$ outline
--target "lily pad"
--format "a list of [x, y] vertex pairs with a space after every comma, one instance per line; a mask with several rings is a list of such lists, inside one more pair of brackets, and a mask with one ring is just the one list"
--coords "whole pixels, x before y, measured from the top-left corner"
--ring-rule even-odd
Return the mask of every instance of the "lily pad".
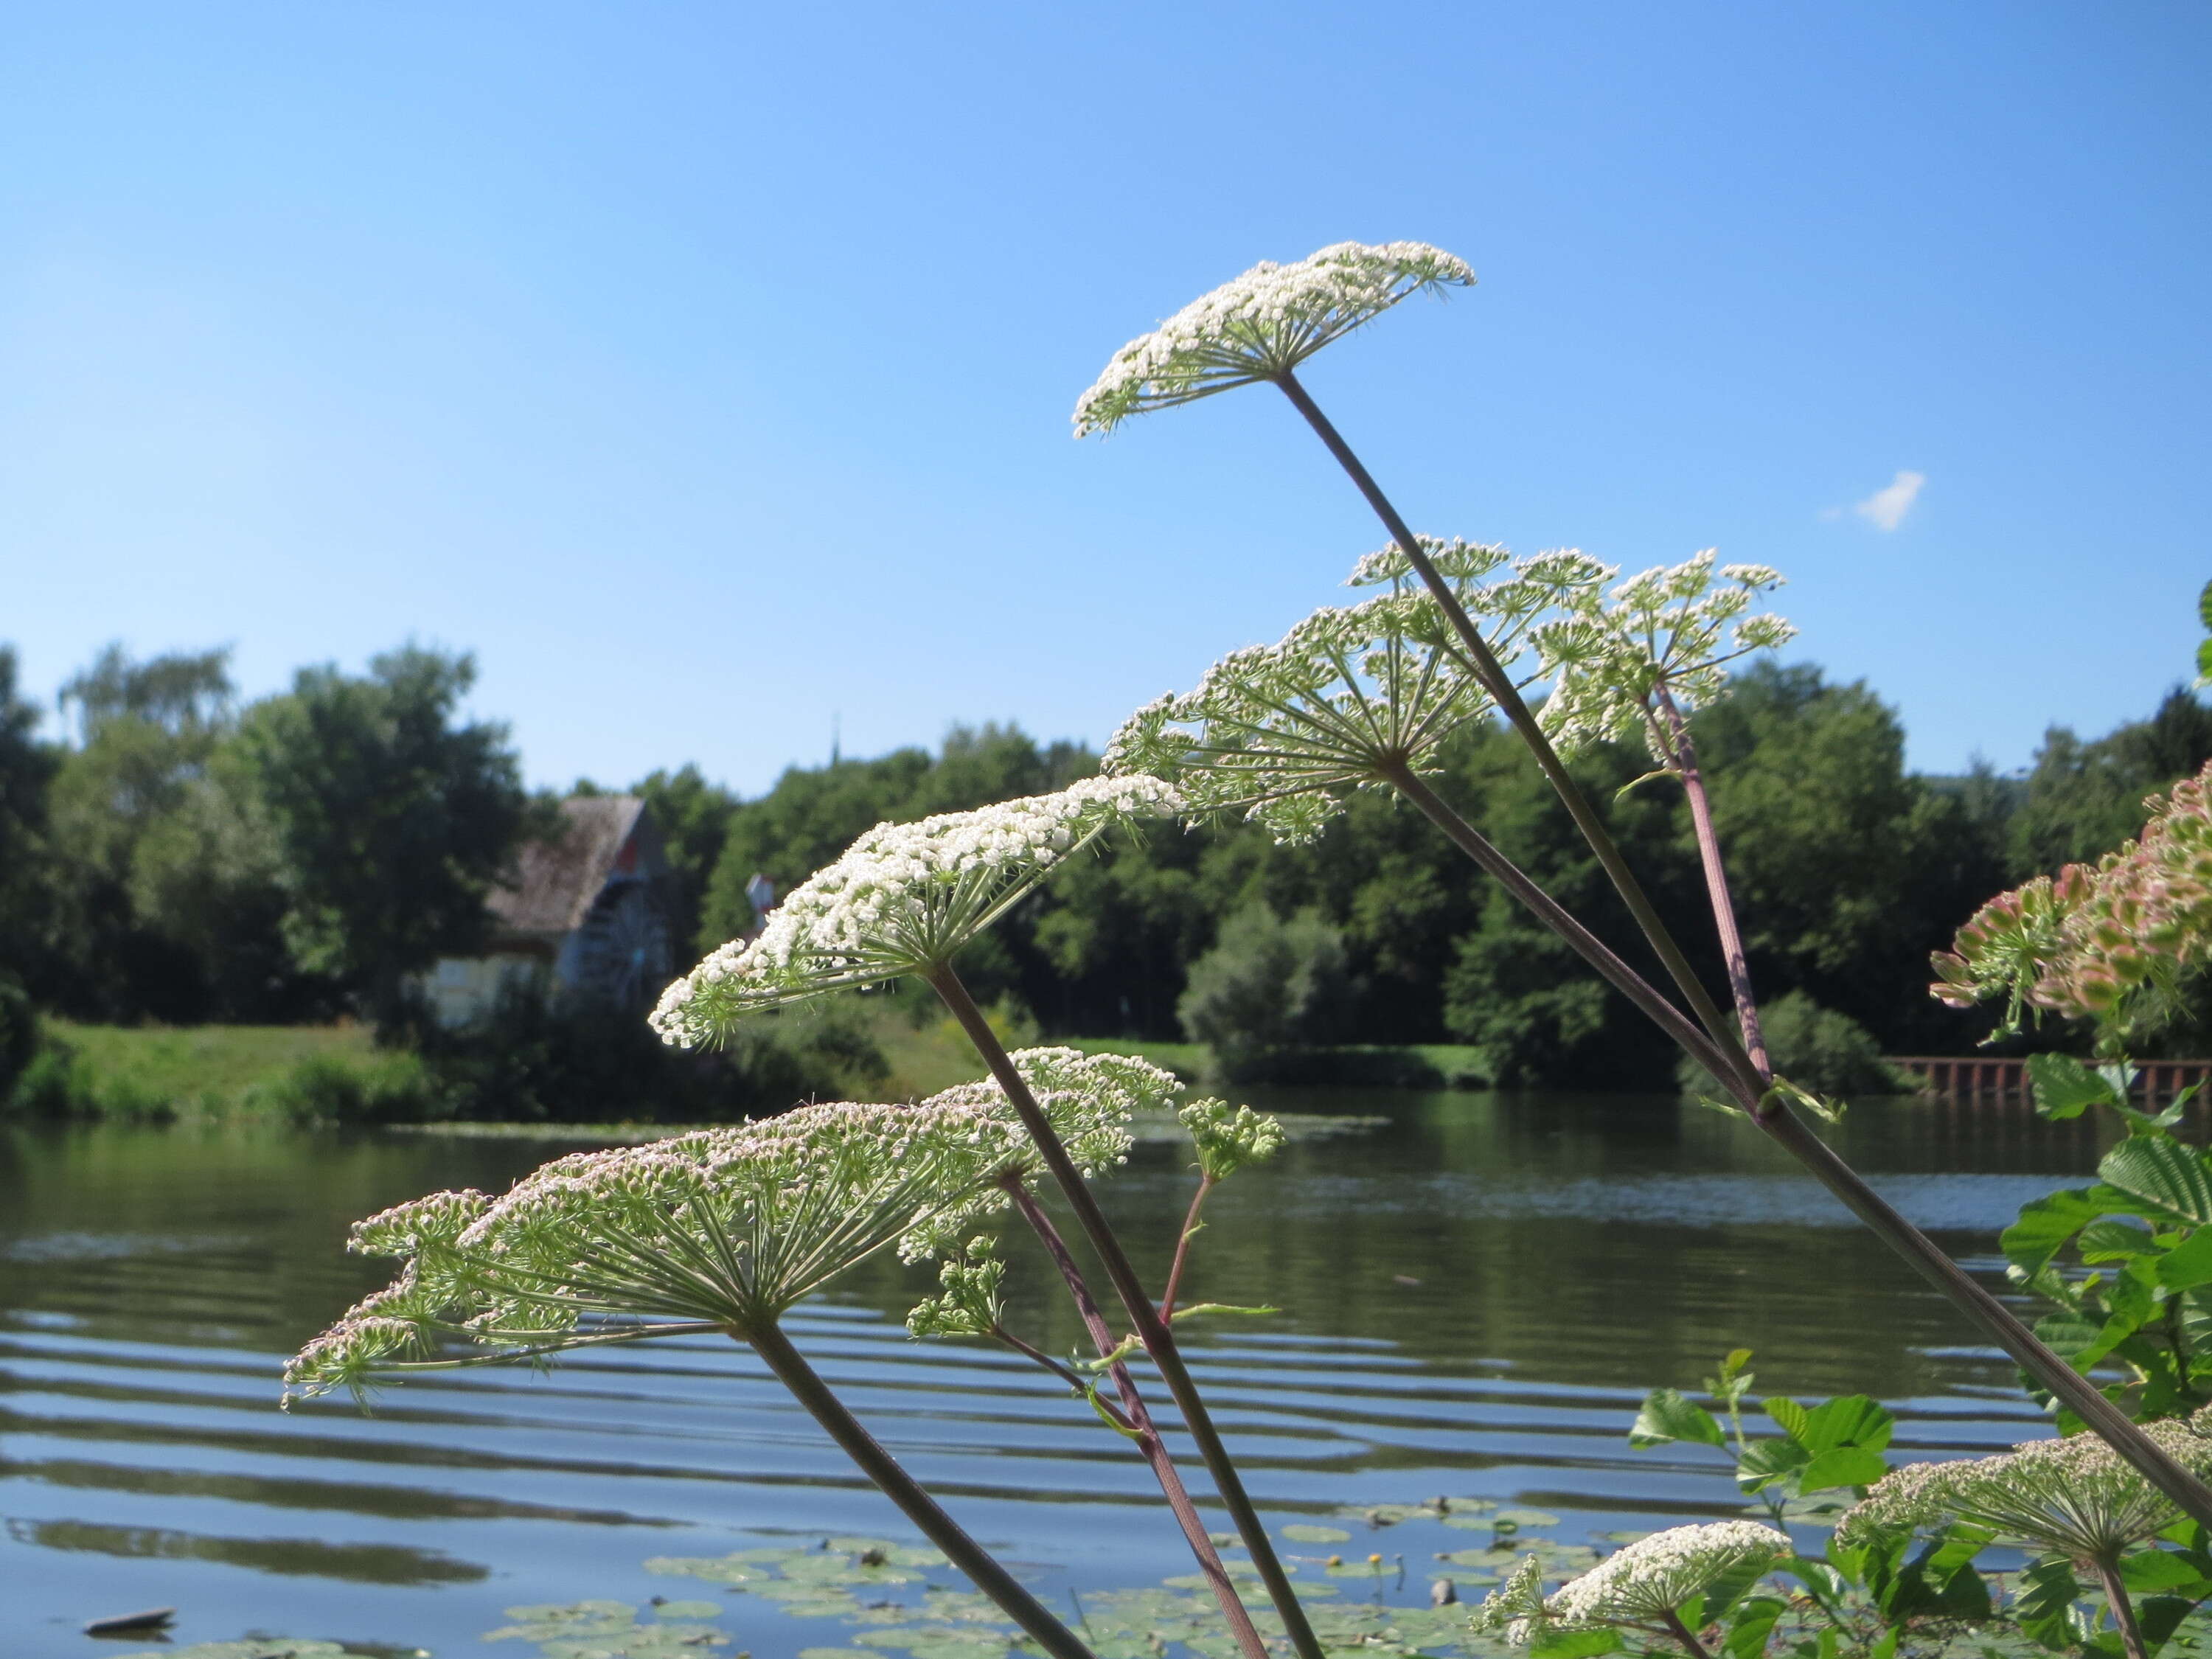
[[1293, 1523], [1279, 1528], [1282, 1537], [1296, 1542], [1318, 1544], [1347, 1541], [1352, 1534], [1342, 1528], [1306, 1523]]

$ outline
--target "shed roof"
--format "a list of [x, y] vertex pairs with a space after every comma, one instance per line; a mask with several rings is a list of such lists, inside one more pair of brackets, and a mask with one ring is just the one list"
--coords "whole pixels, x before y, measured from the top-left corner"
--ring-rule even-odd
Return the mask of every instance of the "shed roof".
[[495, 889], [488, 898], [489, 908], [506, 930], [522, 933], [565, 935], [580, 925], [605, 884], [621, 852], [636, 830], [645, 805], [641, 799], [627, 796], [571, 797], [559, 804], [567, 824], [558, 840], [528, 842], [521, 851], [517, 886]]

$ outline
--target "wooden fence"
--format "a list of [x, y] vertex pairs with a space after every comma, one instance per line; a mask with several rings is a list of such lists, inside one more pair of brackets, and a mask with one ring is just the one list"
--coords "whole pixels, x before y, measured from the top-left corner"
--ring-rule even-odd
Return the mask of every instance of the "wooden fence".
[[[2027, 1083], [2025, 1060], [2018, 1058], [1907, 1055], [1887, 1057], [1888, 1063], [1921, 1077], [1929, 1091], [1949, 1097], [2024, 1095]], [[2139, 1061], [2132, 1091], [2150, 1101], [2168, 1100], [2184, 1089], [2212, 1078], [2212, 1059]]]

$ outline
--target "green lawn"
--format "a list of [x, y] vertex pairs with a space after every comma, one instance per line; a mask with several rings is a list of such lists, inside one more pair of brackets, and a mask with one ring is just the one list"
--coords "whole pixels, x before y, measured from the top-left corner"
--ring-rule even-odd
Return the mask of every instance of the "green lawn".
[[216, 1025], [181, 1028], [91, 1025], [56, 1019], [45, 1022], [46, 1032], [68, 1052], [71, 1088], [89, 1095], [100, 1115], [116, 1116], [227, 1116], [262, 1115], [270, 1086], [280, 1083], [307, 1061], [320, 1061], [367, 1076], [390, 1068], [394, 1057], [376, 1051], [366, 1026], [264, 1026]]

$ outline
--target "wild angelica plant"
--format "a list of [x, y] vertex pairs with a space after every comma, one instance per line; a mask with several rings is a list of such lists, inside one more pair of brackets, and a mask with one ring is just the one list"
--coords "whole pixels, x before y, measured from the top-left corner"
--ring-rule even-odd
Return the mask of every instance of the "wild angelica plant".
[[1540, 1564], [1531, 1557], [1477, 1609], [1470, 1623], [1477, 1632], [1504, 1629], [1511, 1641], [1525, 1644], [1579, 1631], [1620, 1630], [1674, 1641], [1694, 1659], [1712, 1659], [1709, 1651], [1682, 1616], [1682, 1609], [1729, 1579], [1745, 1588], [1793, 1552], [1789, 1536], [1770, 1526], [1741, 1521], [1672, 1528], [1628, 1544], [1589, 1571], [1571, 1581], [1548, 1597], [1542, 1594]]
[[[1001, 1094], [968, 1086], [914, 1105], [816, 1104], [742, 1127], [695, 1132], [645, 1146], [571, 1155], [547, 1164], [497, 1200], [473, 1191], [433, 1194], [372, 1217], [354, 1227], [350, 1249], [405, 1263], [394, 1284], [365, 1299], [297, 1356], [286, 1370], [287, 1400], [424, 1371], [551, 1356], [616, 1343], [718, 1332], [750, 1345], [818, 1423], [953, 1563], [1057, 1659], [1090, 1659], [1088, 1649], [908, 1476], [829, 1389], [780, 1328], [784, 1312], [845, 1272], [894, 1244], [917, 1260], [1019, 1192], [1039, 1173], [1035, 1141]], [[1125, 1068], [1061, 1051], [1012, 1057], [1038, 1079], [1035, 1099], [1073, 1166], [1088, 1173], [1126, 1155], [1130, 1092]], [[440, 1351], [446, 1341], [466, 1342], [481, 1352], [451, 1358]]]
[[[2127, 1585], [2129, 1558], [2183, 1518], [2178, 1506], [2093, 1436], [2023, 1443], [2010, 1453], [1984, 1458], [1905, 1466], [1890, 1472], [1837, 1524], [1836, 1542], [1846, 1549], [1898, 1532], [1945, 1528], [1961, 1523], [2051, 1557], [2037, 1587], [2045, 1595], [2070, 1604], [2079, 1589], [2070, 1577], [2054, 1586], [2047, 1569], [2060, 1564], [2094, 1573], [2129, 1659], [2149, 1659], [2150, 1648]], [[2212, 1472], [2212, 1425], [2170, 1421], [2153, 1425], [2147, 1432], [2178, 1462], [2200, 1473]], [[2142, 1574], [2143, 1582], [2164, 1589], [2181, 1588], [2203, 1575], [2185, 1567], [2181, 1573]]]
[[[1470, 675], [1528, 746], [1674, 981], [1679, 1006], [1646, 981], [1447, 805], [1408, 763], [1397, 763], [1386, 779], [1717, 1079], [1747, 1118], [1790, 1153], [2059, 1400], [2202, 1523], [2212, 1527], [2212, 1487], [2183, 1468], [1871, 1188], [1796, 1116], [1791, 1101], [1817, 1105], [1805, 1092], [1775, 1082], [1744, 1040], [1759, 1030], [1747, 974], [1729, 973], [1742, 1015], [1734, 1022], [1723, 1014], [1569, 770], [1560, 751], [1471, 611], [1460, 581], [1448, 575], [1298, 380], [1295, 369], [1316, 351], [1413, 295], [1474, 283], [1465, 263], [1425, 244], [1341, 244], [1290, 267], [1263, 264], [1205, 296], [1119, 352], [1076, 407], [1076, 435], [1109, 432], [1130, 416], [1248, 384], [1271, 383], [1288, 398], [1382, 522], [1395, 555], [1428, 592]], [[1660, 695], [1700, 683], [1671, 670], [1662, 645], [1666, 607], [1675, 601], [1663, 576], [1615, 597], [1615, 612], [1561, 617], [1563, 641], [1579, 622], [1606, 646], [1572, 665], [1584, 684], [1667, 711]], [[1723, 954], [1733, 969], [1741, 962], [1717, 839], [1700, 835]], [[1683, 594], [1693, 634], [1727, 616]]]
[[[983, 1059], [1097, 1254], [1139, 1344], [1162, 1376], [1301, 1659], [1322, 1659], [1321, 1650], [1279, 1559], [1163, 1317], [1032, 1089], [958, 976], [953, 959], [960, 949], [1038, 886], [1054, 868], [1115, 825], [1173, 813], [1181, 803], [1173, 788], [1150, 776], [1086, 779], [1060, 792], [869, 830], [838, 860], [793, 889], [753, 940], [730, 942], [667, 989], [652, 1018], [666, 1041], [689, 1047], [722, 1041], [745, 1014], [842, 990], [919, 977], [939, 994]], [[1147, 1455], [1241, 1642], [1259, 1659], [1260, 1639], [1190, 1507], [1164, 1449], [1147, 1443]], [[1134, 1430], [1144, 1408], [1125, 1365], [1113, 1378]], [[1092, 1306], [1084, 1318], [1103, 1356], [1121, 1349]], [[1086, 1295], [1063, 1250], [1055, 1259], [1080, 1307]], [[1032, 1205], [1023, 1214], [1049, 1249], [1056, 1241]]]

